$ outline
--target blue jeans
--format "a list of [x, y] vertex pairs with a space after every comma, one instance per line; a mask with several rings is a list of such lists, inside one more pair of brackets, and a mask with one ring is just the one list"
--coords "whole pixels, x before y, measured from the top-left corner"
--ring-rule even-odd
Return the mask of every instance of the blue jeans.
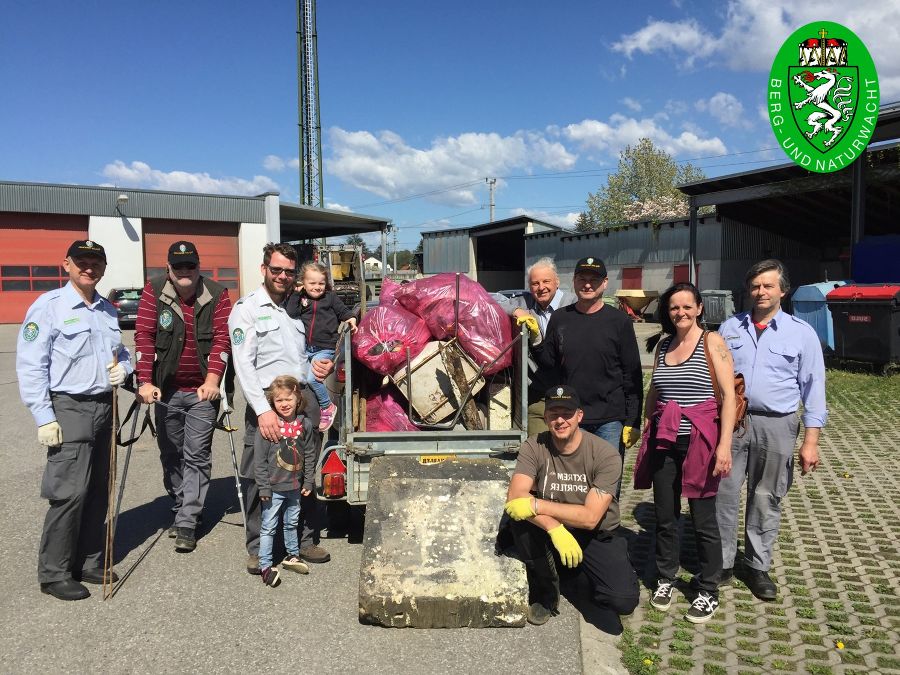
[[[327, 389], [323, 382], [318, 381], [314, 375], [311, 366], [308, 371], [307, 383], [315, 394], [320, 407], [323, 411], [331, 405], [331, 400]], [[329, 360], [334, 360], [335, 354], [335, 349], [321, 348], [308, 345], [306, 353], [309, 365], [314, 361]]]
[[289, 555], [299, 555], [299, 548], [297, 530], [300, 512], [300, 489], [286, 491], [273, 491], [270, 500], [262, 503], [262, 512], [260, 532], [259, 555], [259, 563], [260, 569], [272, 568], [272, 556], [274, 537], [278, 524], [278, 516], [283, 503], [285, 507], [283, 522], [284, 544]]
[[[600, 424], [584, 424], [580, 425], [582, 429], [591, 433], [606, 441], [611, 445], [618, 450], [624, 466], [625, 447], [622, 438], [624, 424], [620, 421], [611, 421]], [[621, 482], [621, 476], [616, 488], [616, 500], [618, 501], [620, 492]]]

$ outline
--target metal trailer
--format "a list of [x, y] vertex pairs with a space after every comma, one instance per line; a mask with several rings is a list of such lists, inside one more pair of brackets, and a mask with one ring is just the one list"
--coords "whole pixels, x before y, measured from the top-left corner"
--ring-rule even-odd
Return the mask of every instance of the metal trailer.
[[[362, 378], [364, 365], [352, 362], [349, 333], [343, 336], [343, 354], [336, 359], [345, 363], [345, 385], [340, 404], [338, 442], [324, 449], [319, 458], [316, 473], [316, 492], [319, 499], [328, 502], [343, 501], [354, 507], [367, 504], [369, 485], [369, 468], [373, 458], [383, 456], [415, 456], [423, 463], [431, 463], [448, 458], [498, 458], [512, 471], [520, 446], [527, 436], [528, 338], [527, 330], [523, 328], [513, 347], [512, 408], [512, 424], [510, 430], [424, 429], [413, 431], [372, 432], [354, 428], [354, 405], [358, 407], [360, 398], [359, 383]], [[346, 483], [343, 496], [326, 496], [326, 486], [336, 475]]]

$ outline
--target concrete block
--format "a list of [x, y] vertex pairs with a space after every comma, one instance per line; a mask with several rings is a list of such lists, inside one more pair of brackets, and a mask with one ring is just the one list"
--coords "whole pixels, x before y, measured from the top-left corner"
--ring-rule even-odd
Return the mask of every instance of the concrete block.
[[524, 565], [518, 560], [494, 555], [494, 544], [509, 481], [509, 472], [498, 459], [452, 459], [436, 464], [421, 464], [416, 457], [385, 457], [373, 458], [369, 476], [369, 490], [359, 590], [359, 621], [391, 627], [445, 628], [524, 626], [526, 619], [528, 592]]

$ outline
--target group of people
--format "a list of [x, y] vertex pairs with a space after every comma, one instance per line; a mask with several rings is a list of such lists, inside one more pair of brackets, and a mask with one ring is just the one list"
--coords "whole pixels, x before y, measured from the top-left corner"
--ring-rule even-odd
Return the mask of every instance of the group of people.
[[[663, 611], [671, 605], [679, 563], [677, 536], [681, 496], [689, 500], [701, 570], [690, 583], [694, 596], [686, 618], [699, 624], [710, 619], [718, 608], [718, 588], [735, 574], [740, 491], [747, 482], [742, 578], [757, 598], [773, 600], [778, 590], [768, 574], [779, 526], [781, 502], [791, 484], [801, 401], [804, 438], [798, 455], [803, 474], [819, 465], [818, 437], [826, 421], [823, 353], [812, 327], [780, 309], [790, 286], [786, 269], [775, 259], [754, 264], [745, 277], [752, 308], [727, 320], [715, 334], [701, 329], [703, 303], [693, 284], [675, 284], [659, 298], [662, 329], [645, 406], [639, 349], [631, 319], [602, 300], [608, 281], [604, 261], [590, 256], [576, 263], [572, 294], [563, 293], [553, 260], [543, 258], [529, 268], [530, 294], [501, 302], [509, 315], [532, 333], [527, 431], [511, 481], [506, 508], [512, 538], [527, 569], [530, 592], [529, 621], [543, 624], [558, 609], [560, 576], [584, 571], [596, 603], [621, 615], [632, 613], [640, 598], [638, 580], [619, 529], [619, 497], [625, 451], [642, 439], [635, 466], [634, 488], [653, 488], [656, 517], [656, 580], [650, 603]], [[328, 563], [331, 555], [317, 543], [319, 518], [312, 476], [322, 435], [334, 422], [336, 409], [322, 383], [334, 368], [334, 351], [341, 323], [355, 331], [353, 314], [326, 286], [327, 270], [317, 262], [299, 266], [293, 246], [269, 243], [263, 250], [262, 285], [232, 305], [225, 287], [200, 274], [200, 254], [190, 241], [176, 241], [169, 249], [165, 275], [147, 282], [140, 300], [135, 332], [135, 366], [121, 339], [116, 308], [95, 290], [108, 265], [104, 248], [93, 240], [79, 240], [70, 245], [63, 263], [69, 283], [40, 296], [29, 309], [17, 340], [17, 372], [22, 399], [36, 420], [39, 442], [48, 449], [40, 495], [49, 501], [39, 549], [38, 578], [42, 592], [67, 601], [90, 596], [84, 583], [102, 583], [112, 424], [112, 391], [134, 372], [137, 399], [155, 404], [163, 485], [172, 500], [171, 536], [178, 552], [194, 551], [211, 474], [211, 444], [222, 393], [236, 373], [247, 402], [240, 476], [245, 505], [247, 570], [272, 588], [280, 583], [279, 567], [273, 559], [273, 540], [282, 510], [286, 556], [280, 568], [306, 574], [310, 563]], [[743, 430], [735, 434], [734, 373], [744, 375], [749, 408]]]
[[38, 575], [41, 592], [63, 600], [79, 600], [91, 595], [83, 583], [116, 582], [117, 574], [104, 571], [104, 524], [108, 510], [113, 391], [134, 372], [137, 400], [155, 404], [163, 487], [172, 500], [173, 521], [168, 531], [178, 552], [193, 552], [210, 481], [212, 438], [223, 392], [236, 372], [247, 402], [240, 473], [245, 502], [247, 570], [271, 586], [279, 585], [278, 565], [273, 564], [273, 540], [281, 510], [287, 556], [280, 567], [301, 573], [309, 572], [308, 563], [328, 563], [331, 555], [318, 544], [318, 509], [312, 490], [314, 465], [322, 433], [334, 423], [335, 409], [322, 382], [332, 370], [339, 321], [356, 328], [351, 313], [325, 285], [326, 271], [319, 263], [306, 263], [298, 275], [297, 251], [289, 245], [269, 244], [263, 250], [262, 285], [232, 306], [226, 288], [200, 274], [200, 254], [190, 241], [175, 241], [169, 249], [165, 274], [147, 282], [140, 299], [135, 329], [135, 362], [122, 342], [116, 308], [95, 290], [107, 268], [106, 251], [97, 241], [79, 239], [70, 246], [62, 263], [70, 280], [61, 288], [42, 294], [28, 310], [17, 340], [17, 372], [21, 396], [37, 423], [39, 443], [48, 449], [40, 495], [49, 501], [39, 548]]
[[[641, 427], [643, 378], [636, 336], [630, 318], [602, 301], [609, 280], [602, 260], [590, 257], [577, 261], [573, 279], [575, 302], [562, 291], [554, 261], [544, 257], [528, 269], [530, 292], [513, 300], [497, 298], [509, 315], [531, 332], [528, 438], [521, 448], [509, 487], [505, 509], [515, 547], [526, 568], [529, 586], [528, 621], [543, 625], [558, 609], [561, 576], [584, 574], [596, 604], [620, 615], [631, 614], [640, 600], [638, 580], [619, 529], [619, 496], [625, 450], [641, 440], [634, 467], [634, 489], [652, 489], [656, 522], [655, 579], [649, 604], [660, 611], [671, 608], [679, 565], [678, 529], [682, 496], [688, 499], [700, 568], [686, 589], [692, 597], [685, 619], [695, 624], [710, 621], [718, 607], [718, 588], [738, 574], [757, 598], [774, 601], [778, 589], [768, 573], [780, 524], [781, 502], [793, 480], [794, 450], [800, 427], [798, 410], [802, 401], [804, 436], [798, 455], [802, 475], [819, 465], [818, 439], [826, 420], [824, 359], [819, 339], [810, 325], [782, 310], [781, 303], [791, 286], [786, 268], [774, 258], [754, 264], [744, 277], [751, 308], [724, 321], [717, 333], [704, 330], [702, 294], [692, 283], [676, 283], [659, 297], [661, 328]], [[736, 431], [735, 373], [743, 374], [749, 411]], [[738, 521], [741, 488], [747, 482], [743, 560], [737, 561]]]

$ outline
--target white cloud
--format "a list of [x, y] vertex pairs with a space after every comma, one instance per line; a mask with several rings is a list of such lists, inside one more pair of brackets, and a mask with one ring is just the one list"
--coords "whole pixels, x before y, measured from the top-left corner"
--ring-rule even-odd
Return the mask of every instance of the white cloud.
[[559, 142], [548, 139], [545, 134], [523, 130], [507, 137], [494, 133], [464, 133], [453, 137], [437, 138], [427, 150], [410, 146], [397, 134], [391, 131], [381, 131], [376, 134], [366, 131], [349, 131], [334, 126], [328, 133], [333, 155], [325, 161], [328, 171], [349, 184], [388, 199], [434, 191], [442, 191], [428, 197], [431, 201], [451, 205], [471, 205], [479, 203], [485, 177], [503, 175], [514, 171], [527, 172], [533, 169], [565, 170], [573, 166], [577, 158]]
[[188, 192], [243, 195], [258, 195], [265, 192], [280, 190], [278, 184], [267, 176], [258, 175], [249, 180], [235, 177], [215, 178], [204, 172], [164, 171], [154, 169], [144, 162], [132, 161], [129, 165], [117, 159], [103, 168], [102, 175], [114, 182], [117, 186]]
[[524, 215], [568, 229], [574, 230], [579, 216], [581, 212], [570, 212], [565, 214], [553, 213], [537, 210], [522, 208], [515, 208], [510, 212], [510, 217], [514, 217], [520, 215]]
[[776, 53], [784, 41], [797, 28], [813, 21], [827, 19], [851, 28], [870, 50], [878, 70], [883, 102], [893, 101], [900, 97], [900, 62], [895, 55], [896, 44], [900, 44], [900, 2], [880, 0], [858, 0], [852, 4], [841, 0], [729, 0], [723, 20], [717, 31], [704, 28], [694, 19], [676, 22], [648, 20], [647, 25], [632, 33], [624, 35], [612, 45], [614, 50], [632, 59], [635, 53], [647, 54], [662, 53], [679, 57], [688, 67], [698, 60], [712, 60], [717, 65], [723, 63], [733, 70], [766, 72], [770, 69]]
[[751, 125], [745, 114], [743, 104], [734, 95], [723, 92], [718, 92], [708, 99], [701, 99], [696, 102], [695, 107], [702, 112], [707, 112], [715, 119], [726, 126], [747, 128]]
[[276, 155], [268, 154], [263, 160], [263, 166], [267, 171], [280, 172], [290, 168], [291, 169], [295, 170], [299, 168], [299, 158], [283, 158]]
[[615, 156], [627, 145], [636, 145], [641, 138], [648, 138], [659, 148], [676, 157], [686, 155], [695, 156], [726, 154], [726, 145], [717, 137], [705, 138], [696, 130], [686, 130], [677, 135], [673, 135], [660, 126], [657, 120], [649, 118], [637, 119], [615, 114], [609, 118], [609, 123], [590, 119], [566, 126], [563, 130], [565, 136], [585, 151], [597, 150]]
[[339, 203], [326, 201], [325, 207], [328, 209], [351, 213], [354, 211], [351, 207], [343, 205]]
[[661, 51], [673, 55], [679, 51], [683, 51], [688, 55], [684, 65], [691, 66], [697, 58], [703, 58], [714, 52], [717, 46], [715, 38], [706, 31], [693, 19], [675, 22], [665, 21], [655, 21], [650, 19], [645, 27], [623, 37], [612, 45], [612, 49], [632, 58], [635, 52], [649, 54]]
[[621, 100], [621, 103], [631, 110], [635, 112], [639, 112], [642, 110], [642, 106], [640, 102], [630, 97], [626, 97]]

